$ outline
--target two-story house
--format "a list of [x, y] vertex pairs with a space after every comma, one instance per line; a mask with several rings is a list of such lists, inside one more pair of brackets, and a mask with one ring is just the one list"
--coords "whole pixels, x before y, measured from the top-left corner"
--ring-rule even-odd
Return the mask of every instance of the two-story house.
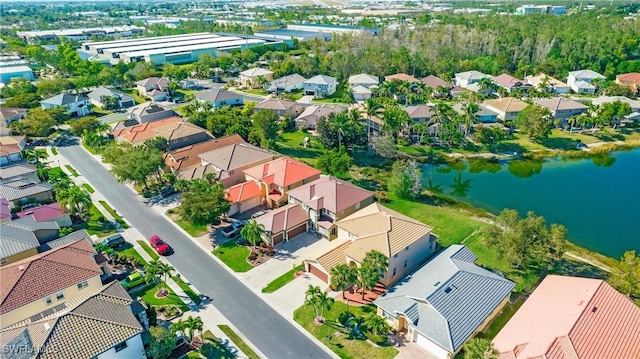
[[503, 88], [509, 93], [513, 92], [517, 88], [523, 89], [523, 93], [527, 92], [532, 86], [523, 80], [514, 77], [508, 74], [504, 73], [498, 76], [493, 77], [493, 82], [499, 86]]
[[336, 78], [330, 76], [322, 75], [317, 75], [305, 81], [303, 85], [304, 94], [312, 96], [319, 98], [328, 97], [334, 94], [337, 90], [338, 82]]
[[274, 208], [288, 201], [288, 191], [299, 187], [319, 178], [321, 171], [288, 157], [282, 157], [272, 161], [249, 168], [244, 171], [247, 181], [255, 181], [259, 184], [262, 196], [269, 207]]
[[132, 126], [126, 126], [126, 122], [120, 122], [113, 128], [112, 132], [116, 141], [119, 142], [128, 142], [136, 146], [144, 143], [145, 140], [158, 136], [156, 129], [172, 124], [178, 124], [184, 122], [182, 118], [175, 116], [149, 122], [145, 122], [140, 124], [136, 124]]
[[214, 137], [209, 131], [189, 122], [183, 121], [181, 122], [174, 122], [154, 128], [155, 136], [153, 137], [160, 137], [165, 138], [167, 142], [168, 150], [173, 150], [187, 146], [207, 141], [213, 139]]
[[231, 145], [237, 143], [245, 143], [244, 139], [236, 134], [220, 137], [191, 145], [182, 147], [178, 149], [167, 152], [164, 156], [166, 166], [175, 174], [187, 169], [200, 166], [201, 164], [201, 159], [197, 156], [203, 153]]
[[220, 108], [226, 106], [242, 106], [244, 103], [244, 99], [242, 95], [229, 91], [222, 89], [216, 89], [196, 94], [195, 97], [196, 100], [202, 102], [208, 102], [212, 104], [215, 109]]
[[638, 94], [640, 91], [640, 73], [634, 72], [635, 73], [617, 74], [615, 82], [620, 85], [627, 86], [635, 93]]
[[379, 251], [388, 258], [388, 270], [380, 275], [379, 282], [388, 287], [402, 279], [436, 252], [436, 237], [432, 233], [432, 227], [389, 209], [376, 202], [335, 223], [338, 229], [338, 238], [330, 242], [330, 246], [304, 259], [305, 270], [315, 275], [325, 282], [331, 283], [331, 269], [337, 265], [343, 263], [350, 265], [359, 266], [368, 251], [374, 250]]
[[[198, 155], [201, 160], [201, 164], [200, 168], [205, 170], [210, 167], [212, 172], [216, 174], [215, 178], [227, 188], [241, 183], [247, 180], [243, 171], [253, 167], [273, 160], [277, 157], [277, 153], [246, 143], [241, 142], [212, 150]], [[182, 178], [189, 173], [190, 169], [180, 173]]]
[[442, 98], [451, 96], [451, 90], [455, 87], [452, 83], [445, 81], [438, 77], [434, 75], [429, 75], [420, 80], [422, 83], [433, 90], [434, 97]]
[[504, 122], [505, 121], [512, 121], [516, 119], [518, 115], [522, 110], [528, 106], [527, 103], [516, 98], [510, 97], [503, 98], [490, 100], [486, 100], [482, 103], [486, 108], [498, 114], [497, 117]]
[[40, 101], [41, 107], [45, 109], [49, 109], [61, 107], [65, 108], [65, 112], [73, 117], [79, 117], [86, 116], [94, 111], [92, 110], [90, 101], [88, 97], [81, 95], [74, 95], [66, 93], [63, 93]]
[[129, 95], [119, 91], [101, 86], [90, 92], [88, 95], [87, 95], [93, 105], [106, 109], [111, 109], [128, 108], [136, 105], [134, 98]]
[[562, 98], [552, 98], [550, 99], [543, 99], [535, 100], [534, 103], [542, 107], [549, 109], [554, 119], [558, 119], [564, 122], [570, 118], [570, 117], [580, 115], [588, 112], [589, 107], [579, 102], [573, 100]]
[[339, 106], [333, 105], [310, 105], [304, 109], [304, 110], [294, 121], [296, 129], [305, 128], [312, 130], [316, 130], [316, 124], [319, 119], [323, 117], [329, 116], [331, 113], [336, 114], [344, 110], [344, 108]]
[[147, 102], [134, 107], [130, 108], [129, 112], [127, 116], [128, 120], [134, 121], [140, 124], [168, 118], [173, 117], [177, 115], [173, 110], [160, 104]]
[[580, 94], [594, 94], [597, 89], [595, 82], [599, 81], [603, 82], [606, 78], [605, 76], [594, 71], [590, 70], [580, 70], [569, 72], [567, 79], [567, 83], [574, 92]]
[[240, 72], [239, 77], [239, 81], [243, 87], [252, 88], [258, 88], [268, 84], [269, 82], [273, 81], [273, 72], [269, 70], [261, 68], [256, 67]]
[[296, 102], [277, 98], [269, 98], [259, 103], [254, 106], [254, 114], [261, 110], [268, 110], [276, 112], [279, 116], [283, 116], [288, 115], [292, 119], [294, 119], [300, 115], [304, 110], [304, 106]]
[[304, 89], [304, 83], [307, 79], [302, 76], [298, 74], [291, 74], [274, 80], [269, 83], [266, 90], [269, 92], [281, 93], [284, 92], [288, 93], [293, 91], [302, 90]]
[[542, 87], [546, 89], [547, 92], [552, 93], [556, 95], [568, 94], [572, 88], [565, 83], [547, 75], [543, 73], [541, 73], [537, 75], [526, 76], [525, 79], [527, 83], [538, 89]]
[[276, 245], [283, 242], [287, 242], [308, 230], [309, 222], [309, 214], [301, 206], [294, 204], [287, 204], [255, 219], [257, 223], [263, 227], [264, 231], [263, 235], [263, 239], [267, 244]]
[[168, 86], [170, 82], [166, 79], [157, 77], [151, 77], [136, 82], [136, 87], [138, 92], [140, 96], [149, 97], [156, 101], [161, 101], [166, 100], [167, 96], [167, 92]]
[[379, 83], [379, 79], [375, 76], [364, 73], [360, 73], [362, 74], [353, 75], [349, 77], [348, 81], [349, 89], [353, 89], [358, 86], [361, 86], [368, 89], [375, 88]]
[[454, 81], [456, 86], [457, 86], [477, 92], [481, 90], [478, 84], [482, 79], [487, 79], [491, 80], [493, 78], [489, 75], [485, 74], [478, 71], [472, 70], [473, 71], [468, 71], [455, 74]]
[[[494, 123], [498, 121], [498, 113], [490, 109], [484, 105], [480, 104], [476, 113], [476, 121], [482, 123]], [[464, 109], [462, 104], [459, 103], [452, 106], [453, 109], [460, 115], [464, 114]]]
[[435, 112], [432, 106], [426, 105], [416, 105], [412, 106], [403, 106], [401, 107], [408, 115], [411, 119], [409, 126], [410, 135], [414, 141], [420, 141], [424, 133], [415, 130], [414, 127], [417, 124], [429, 124], [431, 120], [432, 116], [434, 116]]
[[290, 204], [298, 204], [307, 212], [310, 220], [310, 227], [316, 232], [327, 238], [335, 238], [337, 234], [336, 222], [350, 215], [374, 202], [374, 196], [371, 192], [352, 184], [348, 181], [344, 181], [332, 176], [323, 176], [323, 177], [288, 192], [288, 199]]

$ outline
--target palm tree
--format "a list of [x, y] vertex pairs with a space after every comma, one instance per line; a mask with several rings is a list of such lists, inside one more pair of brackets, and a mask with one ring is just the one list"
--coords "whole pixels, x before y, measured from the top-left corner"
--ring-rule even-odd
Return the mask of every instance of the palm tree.
[[481, 78], [478, 82], [478, 85], [479, 89], [483, 92], [487, 92], [487, 95], [491, 95], [495, 89], [496, 85], [491, 78], [487, 77], [483, 77], [485, 78]]
[[342, 290], [342, 295], [343, 299], [346, 299], [345, 295], [345, 291], [347, 287], [355, 281], [356, 276], [353, 267], [349, 267], [347, 264], [343, 263], [337, 265], [330, 270], [331, 280], [331, 287]]
[[326, 309], [330, 310], [332, 305], [335, 301], [335, 299], [330, 297], [327, 295], [327, 291], [322, 291], [316, 295], [316, 299], [319, 310], [320, 310], [319, 315], [319, 322], [324, 322], [324, 318], [323, 316], [324, 310], [326, 307]]
[[479, 106], [475, 103], [473, 101], [469, 101], [463, 108], [463, 112], [462, 117], [465, 129], [464, 136], [467, 137], [469, 129], [473, 126], [477, 119], [477, 113], [479, 110]]
[[475, 338], [470, 341], [464, 346], [464, 359], [498, 359], [498, 352], [495, 348], [490, 340], [485, 338]]
[[389, 263], [388, 258], [382, 253], [376, 250], [371, 250], [365, 254], [365, 256], [362, 262], [362, 266], [367, 266], [380, 275], [388, 270]]
[[379, 272], [374, 269], [364, 265], [361, 265], [358, 269], [356, 273], [357, 274], [356, 279], [356, 284], [362, 288], [362, 300], [364, 300], [366, 290], [372, 290], [375, 286], [379, 278]]
[[76, 186], [70, 186], [57, 192], [56, 196], [56, 200], [60, 203], [60, 205], [70, 210], [71, 214], [83, 213], [91, 204], [91, 198], [90, 194], [80, 187]]
[[[150, 283], [159, 284], [159, 279], [161, 274], [160, 270], [160, 266], [161, 262], [158, 260], [154, 260], [150, 262], [145, 266], [145, 281], [146, 283]], [[158, 292], [160, 292], [160, 288], [158, 288]]]
[[46, 152], [46, 150], [40, 149], [35, 149], [33, 150], [26, 150], [24, 151], [25, 155], [25, 157], [29, 162], [33, 162], [37, 164], [41, 162], [41, 160], [46, 159], [48, 156]]
[[184, 328], [189, 330], [189, 342], [193, 342], [195, 332], [202, 332], [203, 328], [203, 322], [201, 318], [199, 317], [194, 317], [190, 316], [186, 319], [185, 324], [186, 328]]
[[365, 317], [364, 324], [374, 335], [378, 335], [378, 334], [387, 332], [390, 328], [387, 323], [386, 319], [380, 316], [375, 313], [371, 313]]
[[321, 287], [317, 286], [310, 285], [307, 290], [305, 294], [305, 304], [313, 306], [315, 312], [315, 316], [316, 320], [319, 316], [318, 305], [318, 297], [321, 292]]
[[451, 106], [445, 103], [437, 103], [435, 107], [435, 112], [431, 119], [431, 123], [437, 126], [435, 132], [435, 136], [438, 137], [438, 131], [440, 126], [445, 123], [450, 122], [453, 117], [455, 116], [455, 112]]
[[368, 127], [367, 125], [367, 133], [368, 137], [370, 136], [371, 124], [372, 117], [378, 116], [384, 107], [376, 98], [370, 98], [364, 101], [363, 107], [367, 116]]
[[422, 142], [422, 140], [425, 134], [428, 130], [428, 125], [425, 123], [415, 123], [411, 128], [412, 134], [419, 134], [419, 142]]
[[41, 163], [36, 163], [37, 172], [36, 173], [38, 177], [39, 177], [41, 181], [47, 181], [49, 177], [49, 170], [50, 170], [47, 164]]
[[254, 220], [252, 219], [243, 227], [240, 233], [245, 239], [251, 243], [254, 248], [262, 239], [263, 234], [265, 233], [263, 224], [259, 224]]
[[187, 331], [188, 327], [187, 321], [183, 319], [179, 319], [171, 324], [169, 328], [171, 333], [174, 335], [178, 332], [182, 333], [181, 334], [181, 338], [184, 340], [185, 335]]
[[168, 264], [163, 262], [159, 262], [157, 266], [158, 266], [158, 274], [163, 276], [163, 282], [165, 286], [167, 286], [163, 292], [168, 293], [168, 287], [166, 283], [167, 281], [167, 276], [171, 275], [174, 271], [174, 268]]

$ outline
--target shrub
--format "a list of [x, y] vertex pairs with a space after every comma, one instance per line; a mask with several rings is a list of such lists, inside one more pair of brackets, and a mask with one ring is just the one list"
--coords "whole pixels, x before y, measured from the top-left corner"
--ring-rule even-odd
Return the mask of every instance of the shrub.
[[354, 317], [354, 316], [352, 313], [345, 311], [343, 312], [342, 312], [338, 315], [337, 322], [342, 325], [345, 325], [350, 319]]
[[175, 213], [175, 210], [174, 209], [171, 209], [167, 210], [168, 215], [169, 214], [171, 214]]
[[106, 220], [104, 216], [99, 216], [98, 218], [98, 222], [101, 223], [105, 222], [105, 220]]

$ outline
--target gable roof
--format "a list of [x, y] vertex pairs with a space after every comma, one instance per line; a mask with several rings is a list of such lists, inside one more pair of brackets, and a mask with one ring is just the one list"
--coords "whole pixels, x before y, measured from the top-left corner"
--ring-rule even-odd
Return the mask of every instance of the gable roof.
[[591, 70], [585, 69], [583, 70], [573, 71], [569, 72], [569, 76], [573, 76], [575, 78], [599, 79], [605, 79], [606, 77], [601, 74]]
[[435, 113], [433, 107], [426, 105], [417, 105], [413, 106], [400, 106], [408, 114], [410, 118], [414, 119], [419, 118], [431, 118]]
[[377, 84], [379, 83], [379, 79], [375, 76], [364, 73], [360, 73], [362, 74], [353, 75], [349, 77], [348, 82], [350, 84]]
[[316, 121], [322, 117], [327, 116], [332, 113], [338, 113], [344, 110], [343, 108], [338, 106], [332, 105], [311, 105], [306, 107], [302, 113], [294, 120], [298, 121], [307, 120]]
[[573, 82], [573, 85], [578, 88], [593, 89], [594, 89], [595, 91], [596, 87], [590, 83], [586, 81], [580, 80]]
[[0, 146], [15, 145], [22, 146], [23, 141], [25, 140], [26, 136], [22, 135], [23, 136], [0, 136]]
[[528, 76], [526, 76], [525, 79], [528, 83], [532, 85], [537, 86], [541, 83], [546, 79], [548, 86], [557, 87], [569, 87], [567, 84], [561, 81], [550, 76], [545, 75], [544, 73], [540, 73], [540, 74], [533, 76], [534, 75]]
[[507, 88], [512, 88], [518, 86], [529, 86], [529, 84], [524, 81], [505, 73], [502, 74], [498, 76], [494, 77], [493, 76], [493, 81], [500, 86]]
[[33, 207], [16, 213], [16, 215], [20, 218], [31, 215], [38, 222], [49, 221], [57, 218], [68, 213], [65, 210], [61, 208], [58, 202], [54, 202], [49, 204], [45, 204], [37, 207]]
[[412, 76], [405, 73], [396, 73], [398, 74], [393, 74], [385, 76], [385, 81], [395, 81], [393, 80], [402, 81], [414, 82], [418, 82], [420, 81], [413, 76]]
[[493, 340], [495, 346], [501, 354], [501, 358], [585, 358], [640, 358], [640, 309], [627, 298], [602, 280], [554, 275], [548, 275]]
[[37, 172], [37, 167], [33, 165], [28, 163], [23, 163], [7, 167], [3, 167], [0, 173], [0, 179], [5, 180], [14, 177], [22, 176], [32, 174]]
[[162, 126], [155, 127], [153, 130], [156, 134], [156, 135], [164, 138], [170, 141], [195, 135], [203, 133], [207, 134], [211, 138], [215, 137], [205, 129], [189, 122], [180, 121], [178, 122], [171, 122]]
[[529, 105], [527, 103], [516, 98], [510, 97], [506, 97], [502, 98], [489, 100], [485, 100], [484, 103], [485, 106], [490, 106], [495, 109], [504, 112], [520, 112]]
[[270, 82], [270, 87], [281, 88], [285, 88], [290, 86], [294, 86], [301, 83], [304, 83], [307, 79], [300, 75], [296, 73], [297, 74], [286, 75], [288, 76], [281, 77]]
[[562, 98], [552, 98], [550, 99], [543, 99], [535, 100], [534, 103], [543, 107], [545, 107], [553, 111], [561, 110], [580, 109], [588, 109], [588, 106], [582, 104], [576, 101], [568, 99]]
[[455, 77], [467, 80], [479, 80], [483, 78], [491, 78], [491, 76], [478, 71], [472, 70], [473, 71], [468, 71], [455, 74]]
[[[34, 232], [33, 228], [26, 226], [21, 226], [11, 222], [5, 222], [0, 227], [0, 257], [5, 258], [36, 248], [40, 245], [40, 243]], [[11, 215], [9, 212], [9, 218]]]
[[200, 179], [204, 178], [204, 175], [208, 173], [218, 174], [218, 172], [213, 166], [209, 165], [199, 166], [189, 168], [182, 170], [178, 173], [178, 177], [187, 180]]
[[196, 98], [203, 101], [208, 101], [213, 103], [218, 102], [224, 101], [232, 99], [242, 98], [242, 96], [233, 92], [222, 89], [215, 89], [208, 91], [199, 93], [195, 95]]
[[320, 174], [320, 171], [299, 161], [296, 161], [288, 157], [282, 157], [263, 164], [261, 164], [245, 170], [245, 174], [255, 179], [261, 180], [269, 184], [274, 184], [283, 187], [293, 184]]
[[[93, 240], [89, 234], [86, 230], [82, 229], [82, 230], [75, 231], [63, 237], [43, 243], [38, 247], [38, 251], [41, 253], [49, 250], [67, 245], [71, 243], [77, 242], [79, 240], [85, 240], [93, 246]], [[97, 261], [98, 257], [96, 257], [96, 261], [100, 264], [101, 263]], [[97, 255], [98, 256], [102, 255], [99, 252]]]
[[302, 107], [302, 106], [293, 101], [276, 98], [269, 98], [259, 103], [254, 106], [254, 109], [261, 110], [271, 110], [286, 111], [293, 107]]
[[93, 100], [98, 102], [102, 102], [101, 97], [106, 96], [114, 97], [121, 101], [121, 102], [125, 102], [134, 101], [133, 97], [129, 95], [119, 91], [102, 86], [100, 86], [88, 94], [88, 97]]
[[452, 245], [397, 284], [373, 303], [392, 315], [402, 314], [412, 322], [416, 330], [444, 349], [452, 353], [456, 352], [475, 331], [479, 328], [515, 287], [514, 283], [482, 268], [473, 263], [478, 257], [464, 245]]
[[435, 89], [439, 86], [443, 86], [445, 87], [452, 88], [453, 84], [443, 80], [440, 78], [434, 75], [430, 75], [425, 77], [421, 80], [427, 86]]
[[18, 176], [11, 181], [0, 184], [0, 198], [2, 197], [6, 198], [10, 201], [20, 199], [37, 194], [51, 191], [53, 187], [49, 182], [41, 182], [29, 177]]
[[303, 82], [306, 84], [316, 84], [327, 85], [332, 83], [337, 82], [337, 79], [333, 77], [324, 75], [317, 75]]
[[0, 284], [1, 291], [0, 296], [0, 313], [5, 314], [25, 305], [102, 274], [102, 271], [93, 258], [97, 251], [85, 240], [79, 240], [69, 244], [0, 268], [0, 276], [2, 280]]
[[160, 112], [169, 111], [169, 108], [154, 102], [148, 102], [132, 107], [129, 111], [130, 113], [137, 116], [143, 116]]
[[243, 143], [244, 141], [237, 133], [232, 135], [216, 138], [178, 149], [169, 152], [164, 155], [165, 164], [175, 170], [181, 170], [200, 165], [202, 161], [198, 155], [216, 149], [231, 145], [235, 143]]
[[251, 180], [232, 186], [225, 190], [225, 199], [232, 203], [236, 203], [244, 201], [248, 199], [256, 197], [261, 194], [261, 190], [259, 186], [255, 181]]
[[[372, 94], [372, 90], [369, 88], [365, 87], [361, 85], [358, 85], [351, 88], [351, 92], [354, 94]], [[373, 89], [373, 86], [372, 87]]]
[[146, 122], [136, 125], [113, 131], [114, 137], [119, 137], [133, 144], [144, 142], [146, 140], [158, 136], [156, 129], [167, 125], [183, 122], [182, 118], [175, 116], [151, 122]]
[[289, 204], [272, 211], [255, 219], [256, 223], [263, 225], [266, 232], [270, 232], [272, 236], [281, 232], [290, 230], [309, 220], [308, 213], [300, 206], [293, 204]]
[[323, 208], [337, 214], [354, 205], [368, 198], [374, 197], [372, 193], [351, 183], [332, 176], [324, 176], [320, 178], [300, 187], [288, 191], [288, 195], [301, 202], [313, 209], [318, 211]]
[[227, 171], [247, 165], [263, 159], [270, 158], [276, 155], [275, 153], [261, 148], [245, 142], [240, 142], [199, 154], [198, 157], [204, 161], [223, 171]]
[[17, 116], [26, 115], [27, 111], [27, 109], [21, 108], [15, 108], [0, 106], [0, 120], [2, 121], [6, 121], [6, 119], [11, 118]]
[[1, 330], [1, 344], [5, 346], [11, 343], [24, 344], [15, 346], [19, 348], [18, 357], [43, 359], [56, 358], [87, 358], [94, 357], [142, 332], [143, 328], [132, 312], [134, 302], [119, 281], [115, 281], [73, 301], [65, 303], [59, 310], [39, 320], [21, 323]]
[[640, 109], [640, 101], [635, 100], [622, 96], [600, 96], [598, 97], [593, 99], [592, 102], [594, 104], [601, 105], [605, 103], [612, 103], [618, 101], [622, 102], [623, 103], [628, 103], [632, 109], [632, 110], [636, 110]]
[[619, 74], [615, 77], [620, 81], [626, 81], [637, 84], [640, 83], [640, 73], [638, 72], [634, 72], [632, 73]]
[[61, 93], [61, 94], [51, 97], [39, 102], [41, 103], [54, 105], [61, 106], [75, 103], [88, 100], [88, 98], [82, 95], [74, 95], [66, 93]]
[[257, 67], [255, 68], [250, 69], [240, 72], [240, 75], [252, 78], [254, 77], [271, 75], [274, 73], [273, 72], [267, 69]]
[[[480, 117], [489, 116], [496, 116], [499, 114], [489, 109], [483, 104], [479, 104], [478, 106], [478, 110], [475, 114]], [[463, 114], [464, 112], [463, 104], [459, 103], [452, 105], [452, 108], [459, 114]]]
[[157, 86], [158, 88], [163, 89], [167, 87], [169, 83], [169, 80], [163, 78], [155, 77], [150, 77], [136, 82], [136, 85], [139, 85], [145, 87], [153, 86]]
[[366, 252], [375, 249], [390, 257], [399, 252], [422, 237], [431, 233], [432, 227], [389, 209], [377, 203], [374, 203], [335, 223], [338, 227], [350, 233], [356, 238], [352, 244], [347, 250], [347, 254], [358, 262], [362, 260]]

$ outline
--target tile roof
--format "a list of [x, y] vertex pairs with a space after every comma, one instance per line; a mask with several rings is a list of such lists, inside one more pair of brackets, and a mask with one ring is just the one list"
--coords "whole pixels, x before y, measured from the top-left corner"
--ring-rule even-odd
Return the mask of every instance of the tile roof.
[[25, 140], [26, 136], [0, 136], [0, 146], [11, 145], [19, 145]]
[[200, 100], [204, 101], [208, 101], [213, 103], [233, 99], [242, 98], [242, 95], [222, 89], [215, 89], [212, 90], [196, 94], [195, 97]]
[[490, 106], [493, 108], [502, 112], [520, 112], [529, 105], [527, 103], [516, 98], [510, 97], [504, 97], [504, 98], [488, 100], [484, 101], [484, 106]]
[[593, 99], [592, 102], [594, 104], [601, 105], [605, 103], [611, 103], [619, 101], [623, 103], [628, 103], [633, 111], [640, 110], [640, 101], [635, 100], [622, 96], [600, 96]]
[[203, 161], [212, 165], [218, 169], [224, 171], [232, 170], [264, 159], [271, 158], [276, 155], [275, 153], [261, 148], [245, 142], [236, 143], [223, 147], [206, 152], [198, 155]]
[[574, 77], [577, 78], [600, 79], [605, 79], [605, 76], [594, 71], [586, 69], [582, 70], [574, 71], [569, 72], [569, 75]]
[[304, 82], [306, 84], [318, 84], [327, 85], [337, 81], [337, 79], [333, 77], [324, 75], [316, 75], [309, 79]]
[[3, 167], [0, 173], [0, 179], [4, 180], [10, 178], [30, 174], [37, 172], [37, 168], [33, 165], [28, 163], [19, 164], [7, 167]]
[[380, 251], [388, 257], [392, 256], [424, 236], [431, 233], [432, 227], [417, 221], [416, 220], [391, 210], [377, 203], [374, 203], [335, 223], [338, 227], [352, 234], [356, 239], [354, 244], [349, 249], [349, 255], [356, 260], [361, 260], [366, 252], [372, 249], [376, 249]]
[[493, 340], [494, 344], [500, 353], [500, 358], [586, 358], [640, 358], [640, 308], [605, 282], [597, 279], [548, 275]]
[[452, 88], [454, 84], [448, 83], [450, 82], [445, 81], [434, 75], [430, 75], [426, 77], [424, 77], [421, 81], [427, 86], [435, 89], [439, 86], [443, 86], [445, 87]]
[[596, 89], [596, 87], [587, 81], [579, 80], [580, 81], [576, 81], [572, 84], [578, 88]]
[[29, 227], [23, 226], [10, 225], [11, 221], [0, 225], [0, 257], [5, 258], [36, 248], [41, 244], [35, 234], [33, 229]]
[[61, 93], [61, 94], [51, 97], [39, 102], [43, 103], [61, 106], [89, 100], [88, 98], [82, 95], [74, 95], [66, 93]]
[[157, 136], [163, 137], [169, 141], [188, 137], [203, 133], [205, 133], [211, 138], [215, 137], [207, 131], [207, 130], [203, 128], [188, 122], [181, 121], [179, 122], [171, 122], [162, 126], [156, 127], [153, 129]]
[[413, 106], [400, 106], [408, 114], [410, 118], [414, 119], [419, 118], [431, 118], [435, 113], [433, 107], [428, 105], [417, 105]]
[[281, 232], [290, 230], [298, 226], [303, 223], [306, 223], [309, 219], [308, 213], [300, 206], [293, 204], [288, 204], [255, 219], [257, 223], [264, 226], [264, 230], [271, 233], [271, 235], [275, 235]]
[[245, 174], [255, 179], [262, 180], [270, 184], [272, 183], [282, 187], [285, 187], [309, 178], [319, 175], [322, 172], [301, 162], [292, 159], [288, 157], [282, 157], [263, 164], [244, 170]]
[[261, 110], [259, 109], [267, 110], [271, 110], [286, 111], [294, 107], [303, 107], [297, 103], [293, 101], [285, 100], [277, 98], [269, 98], [255, 105], [253, 109]]
[[321, 251], [309, 255], [307, 259], [317, 261], [328, 274], [331, 269], [339, 264], [345, 263], [346, 259], [346, 251], [352, 243], [352, 240], [348, 238], [336, 238], [330, 242], [330, 248], [321, 248]]
[[372, 90], [368, 88], [361, 85], [354, 86], [356, 87], [351, 88], [351, 92], [355, 94], [372, 94]]
[[553, 98], [549, 99], [542, 99], [536, 100], [533, 102], [552, 111], [562, 110], [583, 109], [588, 109], [588, 106], [582, 104], [576, 101], [563, 98]]
[[298, 74], [292, 74], [274, 80], [270, 83], [270, 87], [279, 88], [285, 88], [290, 86], [294, 86], [305, 82], [307, 79], [302, 76]]
[[318, 211], [323, 208], [337, 214], [352, 206], [374, 196], [373, 193], [350, 183], [332, 176], [324, 176], [320, 178], [300, 187], [288, 191], [288, 195], [301, 202], [313, 209]]
[[97, 251], [85, 240], [77, 241], [0, 268], [1, 287], [0, 300], [0, 313], [4, 314], [30, 303], [94, 277], [101, 275], [102, 271], [93, 258]]
[[18, 217], [22, 218], [29, 215], [33, 216], [34, 220], [39, 222], [48, 221], [55, 219], [68, 213], [65, 210], [61, 208], [58, 202], [54, 202], [49, 204], [45, 204], [37, 207], [33, 207], [16, 213]]
[[206, 166], [201, 166], [193, 167], [182, 170], [178, 173], [178, 177], [187, 180], [200, 179], [204, 178], [204, 175], [208, 173], [218, 174], [218, 172], [213, 166], [209, 165], [204, 165]]
[[360, 73], [362, 74], [353, 75], [349, 77], [348, 82], [350, 84], [368, 84], [370, 85], [379, 83], [379, 79], [375, 76], [364, 73]]
[[312, 105], [305, 108], [303, 112], [295, 119], [296, 121], [311, 120], [313, 123], [322, 117], [325, 117], [333, 113], [338, 113], [344, 110], [344, 108], [338, 106], [332, 105]]
[[47, 182], [40, 182], [31, 178], [25, 177], [17, 177], [9, 182], [1, 183], [0, 186], [0, 198], [4, 197], [11, 201], [46, 192], [52, 190], [53, 186]]
[[41, 253], [52, 249], [61, 247], [78, 241], [79, 240], [86, 240], [89, 244], [93, 245], [94, 243], [89, 234], [86, 230], [82, 229], [71, 233], [66, 236], [53, 240], [45, 242], [38, 247], [38, 251]]
[[158, 136], [158, 135], [155, 129], [161, 127], [174, 123], [184, 122], [182, 118], [175, 116], [167, 118], [150, 122], [146, 122], [136, 125], [113, 131], [114, 137], [119, 137], [133, 144], [141, 143], [148, 139]]
[[249, 199], [259, 196], [261, 194], [261, 190], [259, 186], [255, 181], [251, 180], [232, 186], [225, 190], [225, 197], [229, 202], [234, 203], [242, 202]]
[[240, 75], [247, 77], [254, 78], [252, 77], [265, 76], [271, 75], [274, 73], [273, 72], [267, 69], [257, 67], [255, 68], [250, 69], [240, 72]]
[[116, 97], [119, 101], [124, 102], [134, 101], [133, 97], [125, 93], [112, 89], [102, 86], [101, 86], [90, 92], [87, 96], [91, 99], [98, 102], [102, 102], [101, 97], [104, 96]]
[[[486, 116], [496, 116], [499, 114], [489, 109], [484, 105], [479, 103], [478, 110], [476, 113], [476, 115], [481, 117]], [[463, 105], [459, 103], [457, 103], [452, 106], [452, 107], [457, 113], [462, 114], [464, 113]]]
[[[119, 282], [115, 281], [89, 294], [68, 303], [59, 313], [55, 313], [37, 321], [17, 324], [0, 331], [1, 337], [0, 343], [4, 346], [15, 343], [26, 344], [16, 348], [25, 348], [17, 353], [20, 358], [56, 359], [61, 358], [90, 358], [95, 357], [118, 344], [131, 338], [143, 332], [143, 328], [131, 311], [131, 307], [134, 302]], [[36, 348], [35, 352], [30, 350]]]
[[413, 82], [418, 82], [420, 81], [413, 76], [412, 76], [405, 73], [396, 73], [398, 74], [394, 74], [385, 76], [385, 81], [393, 81], [393, 80]]
[[504, 73], [498, 76], [494, 77], [493, 76], [493, 81], [497, 84], [503, 87], [507, 88], [511, 88], [517, 86], [530, 86], [525, 81], [514, 77], [508, 74]]
[[619, 74], [615, 77], [621, 81], [628, 81], [638, 83], [640, 83], [640, 73], [638, 72], [634, 72], [632, 73]]
[[511, 292], [515, 286], [514, 283], [478, 266], [473, 263], [477, 258], [468, 248], [462, 245], [452, 245], [394, 286], [386, 293], [373, 303], [391, 314], [401, 313], [410, 319], [417, 331], [442, 348], [452, 353], [456, 352], [487, 319]]
[[543, 81], [546, 77], [547, 84], [550, 86], [557, 87], [570, 87], [565, 83], [552, 77], [548, 76], [543, 73], [539, 74], [534, 76], [533, 75], [525, 77], [525, 80], [530, 84], [535, 86], [539, 86]]
[[11, 118], [17, 116], [21, 116], [26, 115], [27, 111], [27, 109], [21, 108], [16, 108], [6, 107], [0, 106], [0, 121], [6, 121], [6, 119]]
[[[154, 102], [147, 102], [130, 108], [129, 112], [136, 116], [144, 116], [152, 114], [156, 114], [159, 112], [169, 111], [169, 108]], [[173, 111], [171, 111], [174, 115]]]
[[0, 155], [7, 155], [15, 153], [22, 151], [22, 147], [18, 144], [0, 144]]
[[138, 85], [146, 87], [152, 86], [156, 86], [161, 89], [167, 88], [169, 83], [169, 80], [163, 78], [155, 77], [150, 77], [136, 82], [136, 85]]
[[464, 79], [469, 80], [479, 80], [483, 78], [491, 78], [491, 76], [478, 71], [472, 70], [473, 71], [468, 71], [455, 74], [455, 77]]
[[176, 170], [181, 170], [200, 165], [202, 160], [197, 156], [200, 154], [237, 143], [244, 143], [244, 140], [237, 134], [227, 136], [216, 138], [185, 147], [169, 152], [164, 155], [166, 165]]
[[4, 198], [0, 198], [0, 220], [13, 217], [12, 216], [12, 215], [8, 199]]

